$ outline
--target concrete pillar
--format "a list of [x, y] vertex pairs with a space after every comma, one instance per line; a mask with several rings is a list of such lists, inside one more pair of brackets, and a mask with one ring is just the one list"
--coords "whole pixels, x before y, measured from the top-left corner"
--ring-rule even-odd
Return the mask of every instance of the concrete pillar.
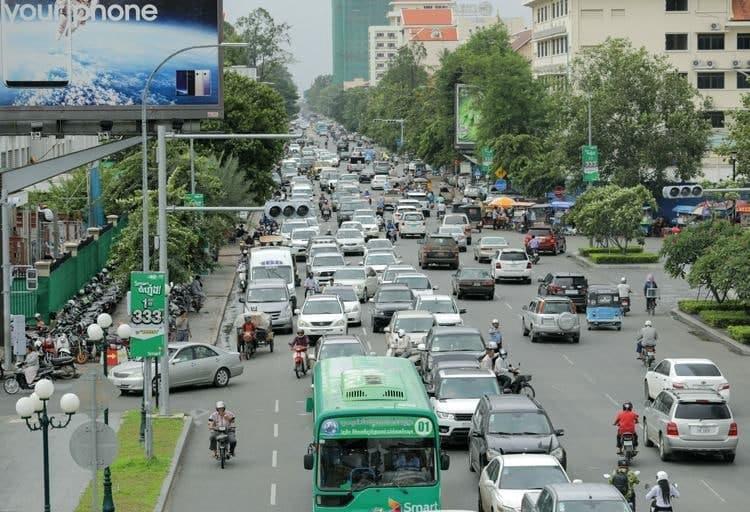
[[65, 242], [64, 245], [64, 251], [70, 253], [72, 257], [76, 257], [77, 255], [78, 243], [76, 242]]
[[51, 272], [51, 267], [54, 260], [42, 260], [35, 263], [35, 268], [37, 269], [37, 273], [38, 277], [49, 277]]
[[87, 229], [87, 235], [93, 237], [94, 240], [98, 240], [101, 232], [101, 228], [97, 227], [91, 227]]
[[106, 218], [107, 219], [107, 223], [112, 224], [115, 228], [118, 224], [119, 215], [107, 215]]

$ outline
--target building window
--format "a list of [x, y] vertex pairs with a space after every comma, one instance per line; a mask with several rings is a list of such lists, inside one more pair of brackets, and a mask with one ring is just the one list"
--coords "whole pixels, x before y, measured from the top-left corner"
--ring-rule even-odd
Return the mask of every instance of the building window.
[[376, 34], [376, 38], [377, 37], [381, 38], [384, 37], [384, 33], [382, 32], [377, 32]]
[[380, 42], [376, 44], [376, 48], [384, 48], [384, 43]]
[[737, 50], [750, 50], [750, 33], [737, 33]]
[[724, 89], [724, 72], [698, 72], [697, 75], [697, 89]]
[[389, 48], [395, 48], [395, 43], [388, 43], [387, 46]]
[[384, 68], [384, 64], [382, 63], [378, 63], [376, 66], [377, 69], [382, 69]]
[[563, 15], [567, 15], [568, 13], [568, 0], [563, 0]]
[[736, 72], [737, 78], [737, 89], [750, 89], [750, 82], [746, 74], [741, 72]]
[[697, 36], [698, 40], [698, 50], [724, 50], [725, 47], [724, 42], [724, 33], [715, 34], [717, 33], [706, 33], [700, 34], [700, 32]]
[[688, 0], [666, 0], [666, 11], [671, 12], [683, 12], [688, 10]]
[[710, 111], [704, 113], [704, 117], [710, 122], [712, 128], [725, 128], [725, 117], [724, 112], [720, 111]]
[[688, 50], [688, 34], [665, 34], [665, 51], [673, 51]]
[[382, 58], [384, 57], [384, 53], [380, 52], [376, 54], [376, 58]]

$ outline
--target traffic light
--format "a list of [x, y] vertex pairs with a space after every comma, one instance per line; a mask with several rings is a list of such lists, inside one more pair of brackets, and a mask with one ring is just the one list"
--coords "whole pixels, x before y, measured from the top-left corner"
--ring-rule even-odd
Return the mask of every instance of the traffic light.
[[663, 187], [662, 193], [664, 198], [671, 199], [680, 199], [699, 198], [703, 197], [703, 189], [700, 185], [690, 184], [676, 184]]
[[282, 220], [290, 218], [305, 218], [309, 216], [313, 213], [309, 202], [303, 201], [270, 201], [265, 204], [265, 212], [267, 216], [277, 220]]

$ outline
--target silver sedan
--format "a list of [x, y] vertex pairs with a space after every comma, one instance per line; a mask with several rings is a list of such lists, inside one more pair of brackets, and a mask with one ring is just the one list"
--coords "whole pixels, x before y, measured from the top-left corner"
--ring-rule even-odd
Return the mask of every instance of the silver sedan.
[[508, 247], [509, 245], [504, 237], [494, 236], [483, 236], [474, 246], [474, 260], [479, 262], [491, 260], [497, 253], [500, 250]]

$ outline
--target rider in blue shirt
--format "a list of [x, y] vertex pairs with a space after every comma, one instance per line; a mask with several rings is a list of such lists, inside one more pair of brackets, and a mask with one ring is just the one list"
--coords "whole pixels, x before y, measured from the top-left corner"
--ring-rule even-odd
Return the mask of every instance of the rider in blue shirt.
[[500, 329], [500, 324], [498, 319], [493, 319], [490, 327], [488, 331], [489, 341], [496, 343], [498, 348], [502, 347], [502, 335]]

